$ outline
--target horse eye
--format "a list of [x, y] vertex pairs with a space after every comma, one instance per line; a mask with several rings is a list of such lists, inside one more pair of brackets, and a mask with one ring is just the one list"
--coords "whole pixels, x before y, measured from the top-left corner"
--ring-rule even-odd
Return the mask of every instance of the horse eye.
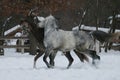
[[36, 24], [40, 22], [42, 21], [39, 21], [37, 17], [34, 17], [34, 23]]

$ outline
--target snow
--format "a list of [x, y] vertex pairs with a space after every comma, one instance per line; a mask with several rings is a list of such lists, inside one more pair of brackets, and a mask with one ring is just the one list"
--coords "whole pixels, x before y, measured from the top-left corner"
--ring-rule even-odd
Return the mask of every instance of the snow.
[[12, 32], [21, 27], [20, 25], [16, 25], [16, 26], [6, 31], [5, 31], [4, 35], [6, 35]]
[[68, 62], [64, 55], [63, 57], [59, 51], [55, 59], [55, 65], [54, 69], [48, 69], [42, 59], [43, 57], [38, 60], [37, 63], [37, 69], [33, 69], [33, 60], [34, 56], [32, 56], [27, 53], [22, 54], [20, 53], [15, 52], [15, 49], [5, 49], [5, 54], [4, 56], [0, 56], [0, 80], [120, 80], [120, 52], [118, 51], [111, 50], [106, 53], [103, 51], [100, 53], [98, 54], [101, 56], [101, 60], [99, 64], [98, 64], [96, 68], [95, 66], [91, 65], [91, 59], [90, 57], [90, 62], [81, 63], [77, 57], [72, 50], [71, 53], [74, 59], [74, 61], [70, 69], [66, 69]]
[[[120, 18], [120, 14], [118, 14], [114, 17], [119, 18]], [[113, 17], [114, 16], [109, 16], [108, 19], [112, 19]]]

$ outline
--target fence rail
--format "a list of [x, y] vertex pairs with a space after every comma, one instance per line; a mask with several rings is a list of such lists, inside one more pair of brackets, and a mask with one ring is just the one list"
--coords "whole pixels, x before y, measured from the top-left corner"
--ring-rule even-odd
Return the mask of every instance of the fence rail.
[[16, 48], [23, 49], [21, 48], [28, 49], [31, 47], [29, 45], [0, 45], [0, 48]]
[[0, 37], [0, 40], [11, 39], [28, 39], [28, 37]]
[[23, 53], [25, 52], [25, 49], [30, 49], [31, 45], [30, 47], [30, 44], [24, 44], [24, 40], [29, 39], [28, 37], [0, 37], [1, 42], [2, 41], [7, 40], [17, 39], [21, 40], [21, 43], [20, 44], [12, 45], [14, 44], [8, 45], [3, 45], [5, 44], [1, 45], [0, 46], [1, 49], [8, 48], [16, 48], [16, 50], [20, 49], [18, 50]]

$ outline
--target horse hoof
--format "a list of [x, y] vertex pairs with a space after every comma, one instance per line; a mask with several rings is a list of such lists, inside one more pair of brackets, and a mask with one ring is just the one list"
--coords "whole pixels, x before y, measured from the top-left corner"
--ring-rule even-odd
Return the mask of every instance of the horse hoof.
[[49, 68], [52, 66], [48, 65], [46, 66]]
[[67, 66], [67, 69], [71, 68], [69, 67], [71, 66]]
[[36, 67], [33, 67], [33, 69], [36, 69]]
[[97, 59], [100, 60], [100, 56], [97, 56]]
[[69, 69], [69, 67], [66, 68]]
[[96, 55], [94, 59], [99, 60], [100, 60], [100, 56]]
[[50, 68], [53, 69], [55, 67], [51, 65]]
[[97, 65], [100, 61], [101, 60], [97, 59], [92, 62], [93, 65]]
[[54, 65], [50, 65], [51, 68], [54, 68]]
[[34, 64], [33, 69], [36, 69], [36, 66]]
[[53, 70], [54, 66], [50, 65], [46, 66], [49, 68], [52, 68]]

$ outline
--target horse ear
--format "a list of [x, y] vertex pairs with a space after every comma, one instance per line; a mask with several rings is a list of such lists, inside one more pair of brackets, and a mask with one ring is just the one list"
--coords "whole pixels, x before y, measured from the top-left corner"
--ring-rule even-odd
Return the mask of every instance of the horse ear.
[[28, 16], [32, 16], [35, 17], [39, 14], [34, 12], [39, 9], [37, 8], [33, 8], [35, 9], [31, 9], [28, 14]]
[[30, 11], [28, 15], [29, 16], [36, 17], [37, 15], [37, 14], [31, 11]]

